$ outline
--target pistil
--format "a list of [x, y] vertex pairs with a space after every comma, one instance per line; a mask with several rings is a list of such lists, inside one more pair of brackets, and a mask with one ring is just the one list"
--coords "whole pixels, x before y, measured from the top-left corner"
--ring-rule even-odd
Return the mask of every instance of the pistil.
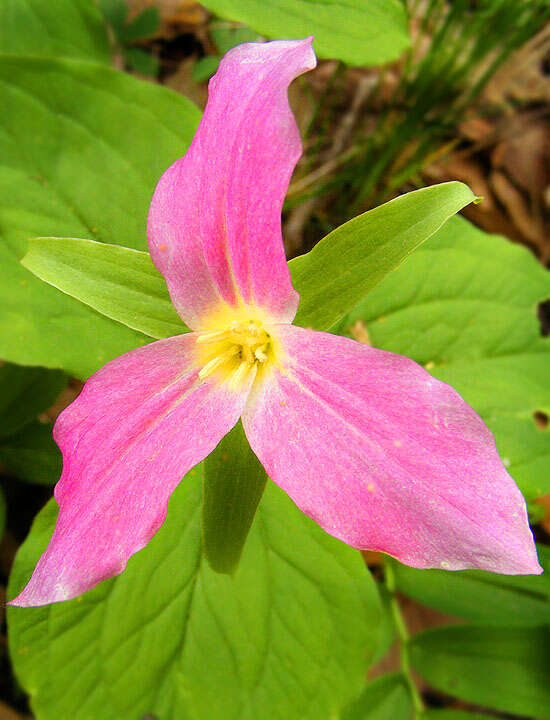
[[245, 382], [250, 372], [264, 368], [273, 357], [273, 348], [270, 334], [257, 322], [253, 320], [233, 321], [226, 328], [200, 334], [197, 338], [197, 343], [200, 348], [199, 355], [199, 361], [202, 366], [199, 372], [199, 376], [202, 380], [216, 372], [229, 381], [230, 385], [236, 387]]

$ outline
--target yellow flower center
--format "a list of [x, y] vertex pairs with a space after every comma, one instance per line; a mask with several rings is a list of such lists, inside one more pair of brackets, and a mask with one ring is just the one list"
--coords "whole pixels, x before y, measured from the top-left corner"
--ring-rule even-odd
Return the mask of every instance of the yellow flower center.
[[264, 329], [259, 321], [247, 320], [233, 320], [226, 328], [198, 334], [197, 341], [199, 348], [199, 361], [202, 366], [198, 376], [203, 379], [215, 373], [223, 380], [228, 380], [231, 386], [238, 387], [245, 383], [252, 371], [256, 368], [257, 373], [263, 372], [274, 359], [274, 345], [272, 335]]

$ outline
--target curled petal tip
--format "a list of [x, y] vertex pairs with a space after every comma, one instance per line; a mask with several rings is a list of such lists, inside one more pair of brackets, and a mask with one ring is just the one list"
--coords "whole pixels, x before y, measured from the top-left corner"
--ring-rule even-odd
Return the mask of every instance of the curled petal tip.
[[292, 322], [298, 305], [298, 295], [293, 287], [286, 262], [281, 230], [281, 209], [291, 175], [302, 150], [300, 135], [288, 102], [288, 86], [297, 76], [315, 67], [316, 61], [310, 38], [298, 40], [248, 43], [235, 47], [226, 54], [209, 85], [209, 98], [199, 128], [187, 153], [164, 173], [155, 191], [148, 218], [148, 241], [153, 261], [166, 280], [174, 305], [189, 327], [200, 330], [204, 328], [204, 319], [224, 304], [231, 308], [254, 305], [269, 313], [275, 322]]

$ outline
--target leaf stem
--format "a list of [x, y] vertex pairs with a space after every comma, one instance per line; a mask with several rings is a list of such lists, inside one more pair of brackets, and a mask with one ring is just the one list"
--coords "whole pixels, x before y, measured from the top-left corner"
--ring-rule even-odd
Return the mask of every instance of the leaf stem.
[[386, 560], [384, 563], [384, 570], [385, 584], [389, 594], [391, 611], [400, 644], [400, 656], [401, 670], [405, 678], [414, 708], [414, 714], [415, 720], [418, 720], [424, 711], [424, 704], [420, 694], [412, 676], [408, 644], [409, 644], [410, 635], [396, 595], [396, 584], [394, 571], [390, 561]]

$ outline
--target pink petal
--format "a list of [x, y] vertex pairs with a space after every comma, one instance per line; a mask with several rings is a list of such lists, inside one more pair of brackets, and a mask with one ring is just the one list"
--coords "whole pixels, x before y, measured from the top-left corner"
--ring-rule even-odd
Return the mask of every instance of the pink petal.
[[288, 493], [301, 510], [334, 536], [357, 548], [383, 551], [414, 567], [458, 569], [477, 568], [508, 574], [540, 573], [523, 497], [499, 459], [491, 433], [479, 417], [451, 387], [435, 379], [409, 359], [328, 334], [282, 325], [276, 329], [285, 354], [282, 367], [253, 389], [242, 419], [246, 435], [270, 477]]
[[223, 301], [233, 307], [240, 303], [257, 305], [269, 311], [276, 321], [291, 322], [296, 312], [299, 297], [292, 287], [281, 237], [281, 208], [291, 174], [301, 153], [301, 142], [294, 118], [288, 105], [287, 88], [294, 78], [316, 65], [310, 40], [243, 44], [230, 51], [221, 62], [219, 70], [210, 83], [208, 103], [198, 130], [186, 155], [171, 166], [160, 179], [152, 201], [148, 222], [149, 247], [155, 265], [165, 277], [174, 305], [184, 321], [192, 328], [203, 328], [203, 320]]
[[195, 337], [192, 333], [156, 342], [133, 351], [112, 361], [90, 378], [78, 398], [59, 417], [55, 425], [54, 436], [63, 453], [63, 474], [54, 492], [61, 510], [55, 530], [46, 552], [42, 555], [26, 588], [10, 605], [35, 606], [72, 598], [91, 588], [101, 581], [123, 571], [130, 556], [145, 546], [164, 521], [170, 496], [186, 472], [208, 455], [240, 417], [249, 389], [239, 394], [214, 381], [198, 381], [193, 357]]

